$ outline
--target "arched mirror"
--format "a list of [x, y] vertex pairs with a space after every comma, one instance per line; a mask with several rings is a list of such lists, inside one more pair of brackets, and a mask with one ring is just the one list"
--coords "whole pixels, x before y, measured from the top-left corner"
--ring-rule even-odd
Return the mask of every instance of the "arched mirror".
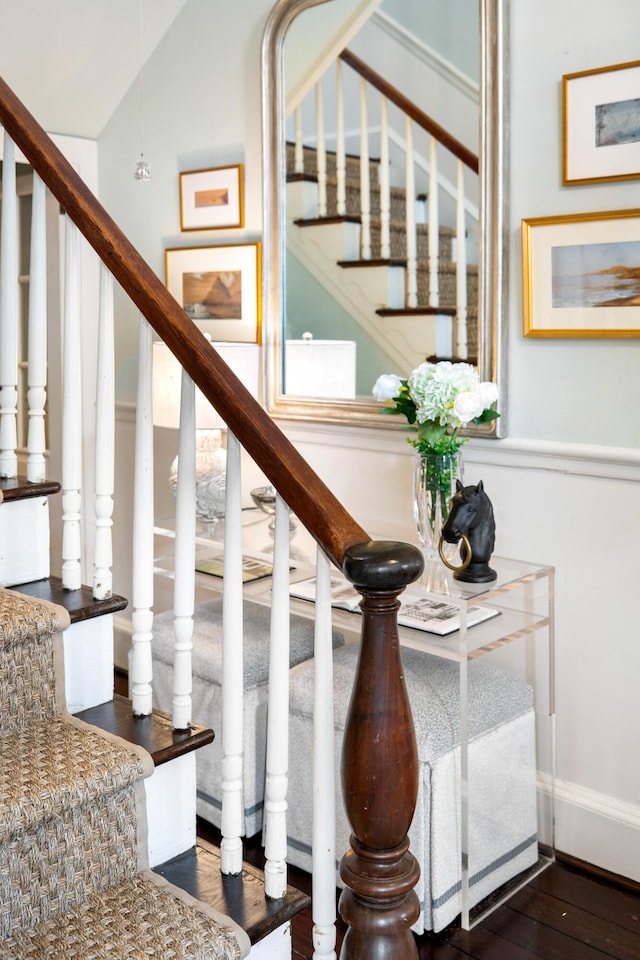
[[[478, 52], [475, 142], [469, 148], [430, 116], [422, 80], [411, 97], [384, 77], [385, 57], [379, 44], [369, 63], [353, 53], [368, 17], [397, 32], [396, 43], [411, 43], [411, 23], [399, 27], [385, 11], [403, 6], [399, 0], [277, 0], [267, 23], [263, 39], [263, 146], [264, 274], [263, 307], [267, 407], [273, 415], [288, 418], [388, 426], [392, 418], [381, 418], [370, 389], [381, 372], [406, 376], [425, 358], [458, 358], [477, 364], [481, 379], [498, 382], [500, 420], [465, 432], [481, 435], [505, 435], [505, 325], [501, 321], [506, 294], [506, 0], [479, 0], [477, 35], [470, 41]], [[340, 245], [336, 257], [315, 229], [330, 222]], [[400, 249], [394, 233], [398, 201], [407, 217]], [[349, 184], [358, 180], [360, 209], [349, 209]], [[332, 287], [315, 268], [326, 260], [332, 266], [323, 272], [340, 277]], [[453, 5], [435, 0], [426, 6], [432, 15]], [[371, 294], [373, 323], [364, 318], [365, 302]], [[337, 287], [348, 273], [351, 289], [346, 295]], [[355, 84], [355, 107], [349, 105], [348, 83]], [[464, 71], [453, 67], [451, 73], [465, 83]], [[305, 113], [305, 94], [314, 101]], [[357, 171], [343, 171], [351, 163], [357, 163]], [[450, 268], [451, 278], [445, 277], [444, 260]], [[437, 249], [440, 262], [428, 258]], [[321, 371], [319, 379], [304, 370]]]

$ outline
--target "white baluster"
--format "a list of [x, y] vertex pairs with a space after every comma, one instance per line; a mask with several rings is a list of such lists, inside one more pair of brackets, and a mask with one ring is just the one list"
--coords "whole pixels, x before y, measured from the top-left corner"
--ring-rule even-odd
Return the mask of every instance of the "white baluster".
[[366, 85], [364, 79], [360, 79], [360, 195], [361, 237], [361, 251], [360, 255], [363, 260], [371, 260], [371, 225], [370, 202], [370, 175], [368, 129], [366, 97]]
[[45, 445], [45, 414], [47, 363], [47, 314], [46, 291], [47, 281], [46, 258], [46, 188], [34, 171], [33, 178], [32, 213], [30, 248], [30, 269], [28, 328], [28, 365], [27, 382], [28, 390], [27, 479], [31, 482], [44, 481], [46, 476]]
[[464, 164], [459, 159], [457, 177], [457, 206], [456, 229], [456, 305], [457, 309], [456, 340], [454, 347], [454, 354], [461, 359], [466, 359], [468, 355], [467, 322], [467, 269], [466, 236], [465, 198], [464, 179]]
[[439, 212], [438, 185], [437, 146], [435, 137], [431, 137], [430, 149], [428, 210], [428, 252], [429, 274], [429, 306], [439, 306]]
[[65, 590], [78, 590], [82, 584], [81, 555], [82, 435], [81, 338], [80, 296], [80, 235], [70, 218], [65, 217], [65, 246], [63, 362], [62, 379], [62, 583]]
[[2, 185], [2, 204], [0, 234], [0, 453], [0, 478], [13, 478], [17, 476], [17, 411], [19, 294], [18, 281], [18, 232], [15, 151], [14, 143], [5, 131]]
[[416, 203], [413, 146], [412, 120], [407, 116], [406, 121], [406, 174], [405, 178], [406, 184], [406, 247], [407, 269], [406, 292], [406, 305], [412, 309], [418, 306], [417, 288], [417, 249], [415, 203]]
[[346, 202], [346, 162], [344, 116], [344, 95], [342, 62], [338, 59], [336, 63], [336, 165], [337, 191], [337, 216], [345, 216], [347, 211]]
[[132, 589], [132, 641], [130, 671], [130, 694], [135, 715], [149, 715], [152, 711], [152, 637], [154, 586], [153, 581], [154, 527], [154, 486], [152, 395], [152, 329], [142, 315], [140, 321], [138, 375], [134, 461], [133, 560]]
[[335, 927], [336, 913], [335, 897], [336, 875], [335, 840], [335, 772], [333, 687], [332, 611], [331, 607], [330, 564], [325, 554], [318, 548], [317, 554], [314, 659], [313, 761], [312, 876], [312, 903], [314, 960], [335, 960], [336, 931]]
[[278, 495], [276, 503], [270, 634], [269, 684], [265, 798], [265, 895], [277, 900], [285, 895], [287, 880], [287, 826], [286, 821], [288, 780], [289, 706], [289, 646], [290, 634], [289, 611], [289, 509]]
[[321, 81], [317, 81], [315, 88], [316, 104], [317, 167], [318, 189], [318, 217], [327, 217], [327, 167], [324, 120], [323, 97], [322, 86]]
[[221, 869], [224, 874], [239, 874], [242, 869], [243, 796], [243, 615], [241, 485], [241, 467], [240, 444], [229, 430], [227, 437], [223, 603], [222, 704], [222, 768]]
[[100, 270], [100, 293], [98, 327], [98, 346], [96, 392], [95, 440], [95, 533], [93, 595], [96, 600], [104, 600], [112, 596], [112, 544], [114, 472], [115, 425], [114, 386], [114, 308], [113, 277], [103, 263]]
[[304, 154], [302, 128], [302, 110], [299, 104], [295, 109], [294, 115], [295, 127], [294, 160], [294, 170], [296, 174], [300, 174], [304, 173]]
[[390, 187], [390, 171], [387, 100], [383, 95], [381, 101], [381, 138], [380, 161], [380, 201], [381, 241], [380, 258], [385, 259], [391, 258], [390, 231], [391, 210]]
[[192, 705], [192, 648], [195, 583], [195, 537], [196, 533], [195, 446], [196, 442], [195, 423], [195, 388], [193, 382], [183, 369], [182, 375], [177, 489], [176, 494], [174, 604], [174, 667], [172, 708], [173, 712], [173, 728], [180, 730], [187, 729], [191, 721]]

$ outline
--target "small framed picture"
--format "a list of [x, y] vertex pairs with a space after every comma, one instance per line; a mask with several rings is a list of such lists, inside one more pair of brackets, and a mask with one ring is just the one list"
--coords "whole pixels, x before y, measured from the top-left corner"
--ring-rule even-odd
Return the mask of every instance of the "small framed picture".
[[203, 331], [210, 333], [214, 341], [261, 343], [261, 243], [254, 243], [174, 248], [165, 250], [166, 283], [169, 290], [188, 315], [199, 323]]
[[180, 197], [181, 227], [182, 231], [244, 227], [243, 172], [242, 164], [190, 171], [180, 173]]
[[562, 84], [563, 94], [563, 185], [582, 184], [627, 179], [640, 178], [640, 60], [564, 75]]
[[640, 209], [527, 219], [522, 222], [524, 336], [529, 337], [596, 338], [640, 338]]

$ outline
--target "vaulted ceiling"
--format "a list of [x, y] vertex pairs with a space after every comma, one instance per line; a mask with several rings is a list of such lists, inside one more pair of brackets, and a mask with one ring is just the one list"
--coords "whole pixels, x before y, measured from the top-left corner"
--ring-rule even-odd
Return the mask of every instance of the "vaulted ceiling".
[[47, 131], [97, 138], [139, 72], [141, 48], [140, 20], [145, 60], [159, 43], [188, 0], [2, 0], [0, 12], [0, 74]]

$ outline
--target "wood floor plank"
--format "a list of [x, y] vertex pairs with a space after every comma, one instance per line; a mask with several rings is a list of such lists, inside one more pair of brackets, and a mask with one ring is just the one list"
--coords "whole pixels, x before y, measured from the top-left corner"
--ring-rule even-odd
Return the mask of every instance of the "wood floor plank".
[[511, 908], [582, 943], [601, 951], [606, 956], [612, 957], [616, 960], [640, 960], [640, 942], [637, 934], [609, 921], [593, 915], [589, 911], [556, 898], [534, 888], [528, 887], [515, 894], [508, 903]]
[[547, 960], [608, 960], [607, 955], [592, 946], [579, 942], [569, 935], [554, 929], [514, 910], [508, 905], [488, 916], [483, 922], [483, 926], [528, 952], [530, 956]]
[[477, 927], [470, 931], [466, 931], [459, 928], [450, 928], [447, 937], [447, 942], [458, 947], [465, 952], [466, 956], [486, 960], [535, 960], [543, 955], [533, 952], [483, 925]]
[[531, 882], [532, 887], [568, 903], [578, 906], [607, 921], [618, 925], [636, 934], [640, 944], [640, 904], [638, 896], [618, 889], [602, 881], [584, 875], [573, 869], [558, 864], [556, 870], [543, 872]]

